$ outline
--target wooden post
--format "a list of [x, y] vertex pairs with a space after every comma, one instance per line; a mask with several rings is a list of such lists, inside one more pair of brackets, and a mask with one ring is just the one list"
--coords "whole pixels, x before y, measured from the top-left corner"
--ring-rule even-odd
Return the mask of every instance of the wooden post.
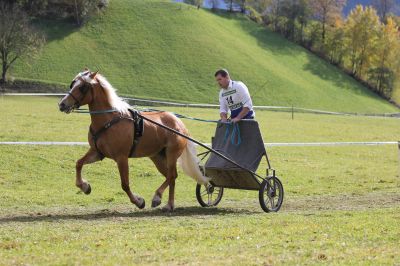
[[400, 141], [398, 141], [398, 147], [399, 161], [399, 178], [400, 176]]
[[292, 103], [292, 120], [294, 120], [294, 108]]

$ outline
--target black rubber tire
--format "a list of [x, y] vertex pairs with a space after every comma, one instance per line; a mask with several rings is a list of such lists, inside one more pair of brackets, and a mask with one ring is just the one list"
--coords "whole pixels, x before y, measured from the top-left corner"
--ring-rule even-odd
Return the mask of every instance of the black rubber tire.
[[[206, 185], [211, 186], [206, 189], [205, 185], [203, 185], [197, 184], [196, 189], [196, 196], [197, 200], [202, 207], [206, 207], [217, 206], [221, 200], [223, 195], [224, 188], [222, 187], [215, 187], [210, 184]], [[209, 199], [206, 203], [201, 196], [206, 195], [207, 195], [208, 198], [211, 194], [211, 200], [212, 200], [213, 195], [217, 195], [215, 200], [210, 202]], [[215, 194], [215, 189], [218, 189], [218, 195], [216, 192]], [[204, 194], [206, 191], [206, 194], [204, 195]], [[203, 187], [203, 192], [202, 190]]]
[[[283, 186], [280, 180], [276, 177], [269, 177], [263, 181], [259, 190], [259, 200], [261, 208], [266, 212], [278, 212], [281, 207], [283, 202], [284, 192]], [[275, 186], [276, 188], [275, 190], [271, 190], [271, 184], [273, 187], [273, 182], [275, 182]], [[266, 198], [267, 197], [269, 202], [272, 206], [267, 206], [266, 202]], [[276, 198], [277, 198], [277, 200], [276, 204], [274, 203]], [[271, 198], [274, 200], [271, 202]]]

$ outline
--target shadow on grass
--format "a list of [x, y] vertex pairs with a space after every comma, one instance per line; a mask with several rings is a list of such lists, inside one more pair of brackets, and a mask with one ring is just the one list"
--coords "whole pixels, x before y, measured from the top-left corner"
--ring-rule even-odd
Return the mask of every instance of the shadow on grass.
[[256, 39], [259, 46], [263, 49], [274, 54], [281, 55], [290, 56], [294, 56], [298, 55], [299, 51], [307, 50], [295, 44], [286, 39], [279, 34], [274, 32], [263, 26], [257, 24], [244, 15], [240, 13], [232, 13], [225, 11], [219, 11], [213, 12], [210, 10], [208, 10], [211, 14], [216, 15], [226, 20], [231, 21], [235, 21], [236, 25], [240, 28], [245, 32]]
[[58, 40], [62, 40], [67, 37], [71, 34], [75, 32], [77, 32], [82, 29], [81, 28], [77, 26], [69, 19], [35, 19], [33, 22], [34, 25], [45, 33], [47, 42], [55, 41]]
[[220, 208], [187, 207], [176, 208], [173, 212], [167, 212], [159, 209], [143, 210], [145, 211], [138, 210], [131, 212], [122, 212], [114, 210], [111, 211], [107, 209], [89, 213], [81, 213], [75, 214], [71, 213], [63, 214], [55, 214], [49, 213], [26, 215], [19, 215], [7, 217], [0, 217], [0, 224], [4, 224], [16, 222], [50, 222], [68, 220], [96, 220], [118, 218], [145, 218], [166, 217], [171, 218], [175, 217], [218, 216], [230, 215], [234, 214], [243, 215], [256, 214], [261, 212], [257, 212], [240, 209]]
[[307, 52], [308, 60], [308, 64], [304, 65], [303, 70], [311, 73], [314, 75], [318, 76], [322, 79], [331, 82], [341, 89], [344, 90], [348, 90], [352, 91], [355, 95], [363, 95], [369, 98], [377, 100], [375, 99], [385, 100], [376, 93], [372, 91], [353, 78], [338, 67], [329, 63], [329, 62], [324, 60], [309, 52]]

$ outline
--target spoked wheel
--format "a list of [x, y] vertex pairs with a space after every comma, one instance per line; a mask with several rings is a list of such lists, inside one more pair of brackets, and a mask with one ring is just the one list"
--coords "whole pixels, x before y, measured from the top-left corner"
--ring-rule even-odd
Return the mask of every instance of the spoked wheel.
[[280, 208], [283, 202], [284, 191], [283, 188], [281, 181], [276, 177], [267, 177], [262, 183], [259, 192], [259, 201], [262, 209], [266, 212], [277, 212]]
[[221, 201], [223, 195], [223, 191], [224, 191], [223, 187], [215, 187], [209, 183], [208, 183], [204, 185], [197, 184], [196, 189], [196, 197], [199, 203], [202, 207], [206, 207], [215, 206]]

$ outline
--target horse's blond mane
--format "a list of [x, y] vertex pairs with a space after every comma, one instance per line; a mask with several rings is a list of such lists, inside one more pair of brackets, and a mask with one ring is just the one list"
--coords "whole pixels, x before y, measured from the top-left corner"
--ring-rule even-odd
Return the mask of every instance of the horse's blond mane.
[[108, 100], [113, 108], [124, 114], [128, 114], [129, 113], [128, 109], [130, 108], [130, 105], [122, 99], [116, 94], [116, 89], [109, 83], [105, 77], [97, 73], [96, 78], [97, 80], [104, 90], [105, 93]]

